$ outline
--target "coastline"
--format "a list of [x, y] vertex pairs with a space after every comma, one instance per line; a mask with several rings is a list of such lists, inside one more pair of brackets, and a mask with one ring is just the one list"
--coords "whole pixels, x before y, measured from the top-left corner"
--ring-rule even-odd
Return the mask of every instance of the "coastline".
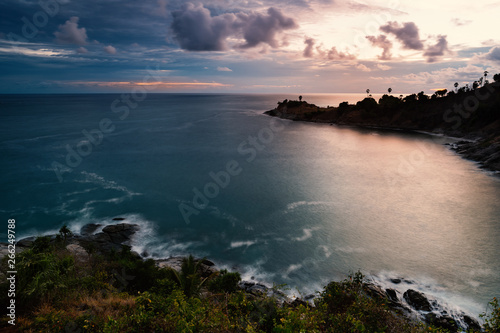
[[[395, 285], [405, 286], [405, 291], [389, 288], [371, 279], [363, 283], [363, 292], [367, 297], [387, 303], [391, 310], [409, 320], [447, 329], [453, 332], [463, 331], [469, 328], [480, 330], [479, 321], [471, 315], [445, 307], [440, 300], [415, 289], [416, 283], [403, 277], [391, 278], [391, 282]], [[87, 263], [93, 255], [107, 255], [125, 250], [138, 260], [145, 262], [152, 259], [132, 251], [134, 235], [141, 230], [139, 225], [128, 223], [125, 218], [116, 217], [112, 220], [112, 224], [105, 225], [92, 223], [84, 225], [78, 234], [70, 233], [64, 236], [65, 249], [74, 257], [75, 262]], [[320, 293], [291, 298], [281, 291], [274, 287], [258, 281], [249, 280], [239, 282], [238, 287], [250, 297], [269, 297], [275, 300], [281, 306], [288, 306], [295, 307], [299, 305], [310, 307], [314, 307], [314, 300]], [[180, 273], [185, 256], [153, 259], [156, 266], [160, 268], [170, 268]], [[205, 258], [195, 259], [200, 262], [201, 276], [206, 277], [220, 274], [221, 270], [215, 263]], [[28, 237], [18, 241], [16, 245], [16, 252], [19, 253], [32, 247], [37, 237]], [[46, 236], [53, 245], [61, 241], [61, 231], [59, 234]], [[2, 244], [0, 255], [5, 257], [4, 244]]]
[[285, 100], [274, 109], [263, 112], [267, 115], [290, 120], [379, 130], [412, 132], [449, 137], [458, 141], [449, 148], [465, 158], [479, 163], [481, 168], [500, 174], [500, 82], [496, 82], [469, 92], [441, 97], [426, 98], [421, 100], [414, 99], [410, 101], [385, 94], [378, 103], [373, 98], [368, 97], [354, 105], [343, 102], [337, 107], [320, 107], [303, 101]]

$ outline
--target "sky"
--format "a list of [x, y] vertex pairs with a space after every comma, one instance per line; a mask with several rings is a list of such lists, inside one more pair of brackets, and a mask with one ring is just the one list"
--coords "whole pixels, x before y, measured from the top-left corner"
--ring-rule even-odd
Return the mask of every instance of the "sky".
[[395, 95], [424, 91], [429, 93], [442, 88], [452, 89], [456, 81], [462, 86], [479, 79], [488, 70], [488, 79], [500, 71], [500, 36], [497, 22], [500, 11], [500, 1], [488, 0], [476, 1], [450, 0], [428, 1], [380, 0], [368, 1], [342, 0], [204, 0], [200, 1], [156, 0], [3, 0], [0, 4], [0, 93], [112, 93], [116, 92], [223, 93], [362, 93], [369, 89], [374, 93], [384, 93], [390, 87]]

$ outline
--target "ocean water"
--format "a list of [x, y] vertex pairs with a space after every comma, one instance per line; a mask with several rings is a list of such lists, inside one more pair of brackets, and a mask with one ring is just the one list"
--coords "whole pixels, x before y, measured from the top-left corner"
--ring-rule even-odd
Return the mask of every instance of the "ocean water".
[[[401, 132], [363, 129], [286, 121], [262, 115], [280, 100], [298, 98], [288, 95], [149, 94], [142, 96], [98, 94], [88, 95], [0, 95], [0, 146], [2, 157], [0, 164], [0, 212], [3, 220], [16, 218], [18, 238], [55, 232], [66, 223], [75, 233], [87, 222], [110, 224], [115, 216], [143, 226], [134, 243], [134, 249], [146, 256], [159, 257], [188, 254], [208, 257], [222, 267], [240, 270], [245, 278], [268, 283], [287, 283], [295, 295], [320, 290], [327, 282], [345, 278], [350, 271], [360, 270], [380, 284], [392, 287], [419, 289], [447, 304], [450, 311], [461, 309], [476, 316], [483, 311], [491, 298], [500, 294], [500, 182], [498, 178], [452, 152], [443, 144], [453, 142], [453, 138]], [[352, 103], [363, 98], [363, 94], [353, 95], [304, 95], [304, 99], [321, 106], [334, 105], [346, 100]], [[405, 278], [412, 284], [394, 285], [390, 278]], [[1, 237], [6, 239], [6, 225]]]

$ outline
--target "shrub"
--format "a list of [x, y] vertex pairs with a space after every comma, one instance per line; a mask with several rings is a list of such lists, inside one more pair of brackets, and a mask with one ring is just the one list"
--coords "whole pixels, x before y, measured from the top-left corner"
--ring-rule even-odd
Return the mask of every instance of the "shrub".
[[237, 272], [229, 273], [226, 269], [219, 271], [219, 275], [212, 279], [208, 284], [208, 289], [213, 292], [224, 292], [233, 293], [239, 289], [238, 284], [241, 280], [241, 275]]

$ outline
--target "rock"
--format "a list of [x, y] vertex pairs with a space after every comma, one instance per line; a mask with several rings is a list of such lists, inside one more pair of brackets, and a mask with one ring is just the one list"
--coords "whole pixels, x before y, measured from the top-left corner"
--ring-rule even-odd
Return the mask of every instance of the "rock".
[[431, 311], [431, 306], [428, 300], [424, 294], [414, 290], [410, 289], [403, 294], [404, 299], [406, 300], [408, 304], [416, 310], [423, 311]]
[[481, 326], [478, 321], [471, 317], [467, 315], [464, 315], [463, 319], [464, 321], [467, 325], [469, 330], [477, 331], [481, 331], [482, 330]]
[[301, 306], [308, 307], [310, 306], [309, 303], [299, 298], [295, 298], [290, 304], [290, 306], [295, 307], [293, 308]]
[[16, 247], [30, 247], [33, 243], [37, 237], [33, 236], [32, 237], [28, 237], [20, 240], [16, 242]]
[[398, 278], [397, 278], [390, 279], [391, 282], [395, 284], [397, 284], [401, 283], [402, 280]]
[[210, 267], [215, 266], [215, 265], [216, 264], [211, 261], [207, 259], [203, 259], [202, 264], [203, 264]]
[[386, 298], [386, 294], [384, 292], [379, 286], [369, 283], [367, 283], [366, 286], [366, 293], [370, 296], [377, 299], [384, 299]]
[[177, 271], [181, 270], [183, 258], [181, 257], [171, 257], [171, 258], [156, 260], [156, 265], [161, 268], [171, 268]]
[[103, 228], [102, 233], [109, 235], [112, 243], [120, 245], [130, 240], [131, 236], [139, 230], [139, 226], [135, 224], [131, 224], [121, 223], [122, 224], [109, 225]]
[[103, 226], [100, 224], [92, 223], [84, 225], [80, 230], [80, 234], [83, 236], [86, 236], [91, 235], [101, 226]]
[[121, 217], [117, 217], [112, 219], [114, 221], [122, 221], [126, 219]]
[[430, 313], [426, 314], [425, 318], [426, 322], [439, 328], [447, 329], [449, 331], [455, 333], [453, 332], [458, 332], [458, 325], [455, 320], [451, 317], [446, 315], [442, 316], [439, 316], [434, 313]]
[[85, 262], [88, 261], [88, 254], [86, 250], [80, 245], [76, 244], [70, 244], [66, 246], [66, 249], [74, 255], [76, 259], [80, 260]]
[[388, 300], [395, 303], [399, 303], [399, 301], [396, 290], [392, 289], [386, 289], [385, 292]]

